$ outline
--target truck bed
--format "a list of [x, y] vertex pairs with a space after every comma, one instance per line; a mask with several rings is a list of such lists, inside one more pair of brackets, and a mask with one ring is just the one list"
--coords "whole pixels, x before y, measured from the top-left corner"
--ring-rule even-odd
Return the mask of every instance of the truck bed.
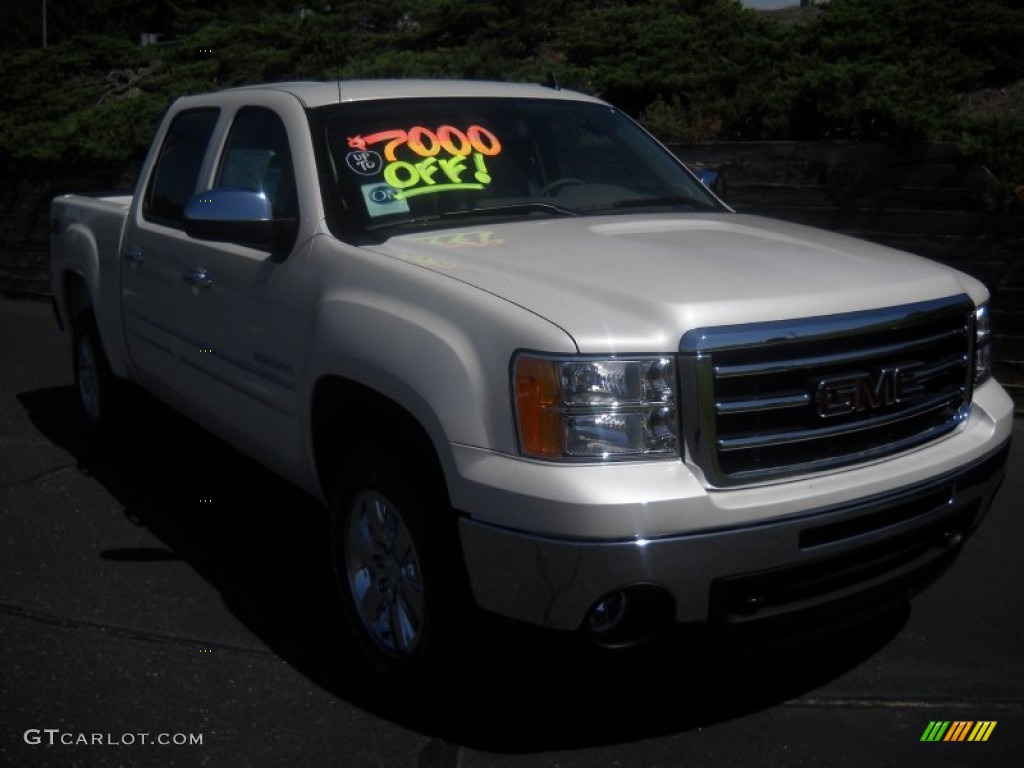
[[[119, 284], [118, 274], [121, 242], [133, 197], [129, 192], [94, 194], [69, 194], [55, 198], [51, 205], [50, 249], [51, 257], [51, 290], [55, 298], [61, 324], [68, 329], [74, 323], [78, 308], [66, 295], [70, 275], [78, 275], [90, 291], [89, 305], [93, 310], [104, 339], [108, 342], [121, 336]], [[108, 355], [116, 372], [123, 376], [126, 372], [121, 355], [108, 348]]]

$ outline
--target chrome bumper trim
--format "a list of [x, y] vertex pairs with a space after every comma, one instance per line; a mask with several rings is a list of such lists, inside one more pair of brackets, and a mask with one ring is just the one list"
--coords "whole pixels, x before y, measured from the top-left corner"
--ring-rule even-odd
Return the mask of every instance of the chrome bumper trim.
[[[593, 602], [615, 590], [637, 585], [654, 585], [665, 590], [675, 601], [675, 619], [680, 622], [735, 621], [735, 600], [752, 608], [749, 618], [783, 615], [823, 605], [930, 569], [939, 559], [950, 559], [989, 508], [1003, 476], [1010, 441], [970, 466], [913, 486], [844, 505], [752, 525], [649, 540], [587, 541], [541, 537], [490, 525], [467, 517], [459, 522], [468, 574], [479, 607], [530, 624], [565, 630], [579, 629]], [[768, 590], [765, 596], [749, 590]]]

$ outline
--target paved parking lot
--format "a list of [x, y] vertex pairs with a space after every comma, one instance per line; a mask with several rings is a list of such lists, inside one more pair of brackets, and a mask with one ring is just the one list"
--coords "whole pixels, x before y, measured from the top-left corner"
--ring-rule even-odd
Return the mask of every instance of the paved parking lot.
[[[640, 651], [608, 655], [586, 645], [494, 624], [475, 676], [445, 689], [400, 696], [379, 692], [362, 672], [342, 630], [329, 584], [323, 513], [316, 504], [197, 428], [143, 400], [119, 447], [103, 454], [83, 438], [72, 413], [68, 346], [45, 303], [0, 302], [0, 765], [409, 766], [423, 768], [458, 766], [1019, 766], [1024, 760], [1024, 431], [1019, 421], [1008, 480], [995, 507], [951, 571], [911, 602], [870, 621], [811, 638], [752, 649], [709, 647], [674, 637]], [[932, 721], [996, 721], [985, 743], [921, 742]]]

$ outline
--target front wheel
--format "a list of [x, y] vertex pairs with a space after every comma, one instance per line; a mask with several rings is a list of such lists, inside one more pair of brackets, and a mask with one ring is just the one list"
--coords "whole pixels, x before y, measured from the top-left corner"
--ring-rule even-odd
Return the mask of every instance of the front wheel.
[[414, 654], [425, 632], [425, 603], [423, 569], [417, 546], [396, 501], [376, 488], [366, 488], [358, 492], [350, 501], [343, 522], [345, 581], [360, 628], [374, 645], [377, 652], [391, 659], [401, 659]]
[[332, 550], [336, 582], [349, 626], [372, 670], [379, 676], [401, 684], [431, 678], [459, 676], [468, 668], [469, 654], [475, 636], [473, 612], [458, 542], [455, 516], [447, 505], [446, 495], [415, 469], [420, 462], [396, 459], [394, 468], [379, 465], [356, 472], [353, 480], [337, 493], [332, 509]]

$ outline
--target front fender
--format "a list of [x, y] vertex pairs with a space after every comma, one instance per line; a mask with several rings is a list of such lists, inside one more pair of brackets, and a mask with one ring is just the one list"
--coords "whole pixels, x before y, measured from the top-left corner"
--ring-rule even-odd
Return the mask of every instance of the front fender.
[[512, 454], [517, 451], [508, 366], [515, 350], [525, 348], [572, 354], [577, 346], [565, 331], [527, 310], [433, 269], [323, 237], [314, 244], [313, 265], [320, 287], [310, 328], [308, 396], [321, 376], [338, 376], [358, 383], [390, 399], [410, 413], [428, 433], [445, 468], [452, 466], [450, 456], [452, 443]]

